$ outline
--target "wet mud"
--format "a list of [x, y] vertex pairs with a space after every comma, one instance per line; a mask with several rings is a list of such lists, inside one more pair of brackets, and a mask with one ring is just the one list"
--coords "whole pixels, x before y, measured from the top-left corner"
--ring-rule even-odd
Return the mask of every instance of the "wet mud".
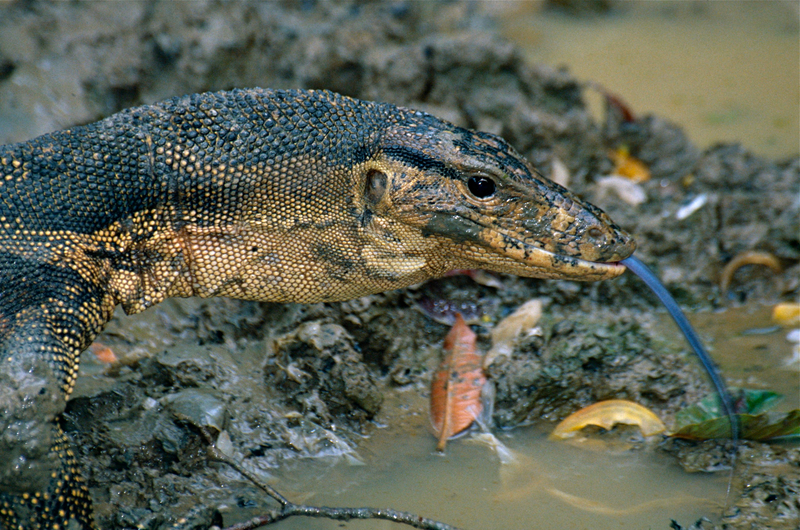
[[[49, 131], [99, 119], [125, 107], [158, 101], [179, 94], [247, 86], [320, 88], [422, 109], [461, 125], [501, 134], [545, 175], [566, 166], [569, 187], [604, 210], [638, 240], [638, 257], [652, 266], [683, 306], [696, 310], [797, 299], [800, 274], [800, 159], [766, 160], [736, 145], [719, 145], [700, 152], [678, 127], [657, 116], [596, 122], [584, 104], [585, 88], [564, 71], [524, 62], [518, 48], [497, 36], [492, 18], [471, 2], [143, 2], [127, 4], [14, 2], [0, 6], [0, 142], [21, 141]], [[164, 528], [191, 512], [200, 528], [219, 523], [232, 506], [269, 507], [263, 496], [239, 475], [205, 456], [209, 439], [216, 441], [267, 482], [273, 471], [292, 459], [333, 455], [352, 458], [360, 438], [375, 428], [385, 397], [398, 389], [426, 388], [448, 328], [418, 309], [434, 300], [473, 308], [481, 347], [488, 348], [491, 327], [525, 301], [539, 297], [546, 303], [542, 332], [518, 341], [511, 356], [498, 359], [487, 371], [496, 393], [494, 423], [503, 428], [558, 419], [599, 399], [620, 398], [637, 400], [667, 418], [711, 389], [680, 338], [654, 325], [661, 311], [655, 298], [630, 274], [616, 280], [594, 284], [501, 277], [504, 288], [481, 285], [460, 275], [413, 288], [334, 304], [280, 305], [221, 299], [170, 300], [137, 316], [114, 318], [98, 341], [110, 347], [119, 360], [108, 366], [87, 351], [82, 357], [82, 375], [64, 416], [64, 427], [79, 450], [101, 528]], [[800, 518], [800, 449], [796, 446], [747, 443], [740, 446], [734, 500], [724, 519], [727, 528], [795, 528]], [[646, 201], [634, 206], [600, 183], [614, 169], [607, 152], [623, 144], [651, 169], [652, 178], [641, 185]], [[669, 442], [665, 447], [689, 471], [719, 471], [730, 464], [727, 443]], [[772, 253], [785, 266], [781, 275], [757, 266], [738, 271], [727, 294], [717, 287], [721, 270], [735, 255], [750, 249]], [[653, 528], [668, 528], [669, 521], [653, 521]]]

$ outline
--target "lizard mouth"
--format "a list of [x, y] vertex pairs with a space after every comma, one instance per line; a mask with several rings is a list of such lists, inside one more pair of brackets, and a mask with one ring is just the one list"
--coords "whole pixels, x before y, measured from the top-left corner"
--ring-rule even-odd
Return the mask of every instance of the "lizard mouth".
[[[484, 246], [488, 247], [492, 252], [505, 258], [501, 272], [507, 272], [521, 276], [552, 279], [560, 279], [582, 281], [593, 281], [616, 278], [625, 272], [626, 266], [616, 261], [592, 261], [572, 255], [557, 253], [493, 230], [486, 238], [481, 238]], [[633, 252], [633, 248], [627, 243], [609, 254], [613, 258], [623, 259]]]
[[592, 281], [604, 279], [610, 279], [619, 276], [625, 272], [626, 267], [618, 262], [604, 262], [592, 261], [573, 256], [559, 254], [537, 247], [520, 242], [523, 246], [525, 254], [522, 263], [531, 266], [538, 275], [542, 273], [548, 278]]
[[598, 224], [603, 231], [594, 241], [587, 239], [578, 243], [552, 244], [552, 251], [542, 247], [546, 244], [522, 240], [513, 234], [460, 215], [433, 215], [426, 223], [423, 234], [434, 234], [445, 239], [446, 246], [457, 251], [458, 255], [469, 263], [454, 268], [479, 268], [528, 277], [585, 281], [594, 281], [614, 278], [623, 274], [627, 268], [618, 262], [631, 255], [635, 249], [635, 244], [629, 235], [613, 226]]

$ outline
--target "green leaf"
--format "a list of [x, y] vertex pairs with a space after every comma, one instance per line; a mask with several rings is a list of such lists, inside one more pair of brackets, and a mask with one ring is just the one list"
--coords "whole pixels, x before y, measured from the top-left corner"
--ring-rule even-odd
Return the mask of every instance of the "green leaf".
[[[718, 397], [714, 394], [710, 394], [699, 402], [687, 407], [676, 414], [676, 430], [680, 431], [683, 427], [708, 421], [721, 417], [727, 424], [727, 418], [722, 410]], [[771, 408], [784, 397], [780, 394], [771, 391], [742, 389], [732, 389], [732, 394], [739, 413], [753, 415], [758, 414]]]
[[[758, 441], [774, 440], [778, 438], [800, 438], [800, 410], [796, 409], [788, 413], [779, 414], [766, 412], [759, 415], [745, 414], [737, 414], [740, 425], [740, 438]], [[698, 440], [730, 438], [730, 426], [727, 417], [720, 417], [701, 422], [685, 425], [671, 434], [672, 437]]]
[[783, 399], [783, 395], [771, 391], [753, 390], [743, 389], [744, 397], [744, 408], [741, 412], [748, 414], [758, 414], [771, 408]]
[[[772, 440], [778, 438], [789, 438], [800, 437], [800, 409], [783, 414], [765, 412], [784, 397], [780, 394], [770, 391], [741, 389], [732, 391], [737, 407], [740, 411], [737, 415], [740, 427], [740, 438], [758, 441]], [[689, 406], [676, 414], [676, 427], [671, 436], [681, 438], [698, 440], [730, 438], [731, 434], [729, 420], [722, 410], [716, 394], [711, 394], [699, 402]]]

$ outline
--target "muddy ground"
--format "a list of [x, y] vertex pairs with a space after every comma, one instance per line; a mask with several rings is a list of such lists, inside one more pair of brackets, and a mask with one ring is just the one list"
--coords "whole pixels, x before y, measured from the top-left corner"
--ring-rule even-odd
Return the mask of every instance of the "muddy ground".
[[[567, 72], [524, 63], [517, 48], [495, 36], [492, 19], [470, 2], [140, 2], [13, 2], [0, 5], [0, 143], [19, 141], [56, 129], [97, 120], [123, 108], [193, 92], [253, 86], [327, 88], [352, 96], [417, 107], [461, 125], [501, 134], [548, 176], [558, 161], [568, 169], [569, 187], [604, 209], [639, 241], [638, 256], [654, 268], [683, 305], [696, 310], [797, 299], [800, 273], [800, 158], [778, 161], [759, 159], [737, 145], [720, 145], [703, 152], [691, 145], [679, 128], [656, 116], [596, 123], [583, 104], [585, 91]], [[537, 296], [547, 303], [542, 335], [519, 343], [511, 357], [499, 360], [487, 371], [496, 388], [495, 423], [501, 427], [557, 419], [600, 398], [631, 398], [668, 417], [709, 391], [709, 386], [678, 337], [664, 337], [653, 331], [659, 305], [636, 278], [628, 276], [595, 285], [503, 277], [504, 289], [482, 286], [465, 277], [444, 278], [420, 287], [336, 304], [280, 305], [226, 300], [171, 300], [140, 315], [115, 319], [99, 339], [123, 360], [110, 369], [84, 353], [83, 375], [63, 421], [82, 457], [101, 528], [165, 528], [203, 499], [207, 527], [219, 507], [266, 502], [237, 476], [206, 459], [204, 433], [230, 440], [229, 451], [265, 477], [288, 459], [341, 452], [372, 430], [386, 393], [410, 385], [425, 390], [447, 328], [417, 308], [441, 300], [472, 307], [482, 315], [476, 329], [485, 348], [492, 325], [522, 303]], [[738, 497], [725, 520], [726, 528], [795, 528], [800, 517], [800, 451], [795, 447], [745, 443], [739, 457], [750, 462], [736, 479]], [[642, 185], [646, 201], [634, 207], [597, 182], [614, 167], [606, 152], [623, 144], [649, 166], [653, 177]], [[724, 444], [672, 442], [665, 445], [689, 469], [719, 470], [728, 464]], [[724, 296], [717, 285], [722, 267], [736, 255], [749, 249], [773, 253], [785, 267], [781, 275], [759, 267], [742, 268]], [[687, 217], [675, 216], [679, 209], [700, 196], [706, 202]]]

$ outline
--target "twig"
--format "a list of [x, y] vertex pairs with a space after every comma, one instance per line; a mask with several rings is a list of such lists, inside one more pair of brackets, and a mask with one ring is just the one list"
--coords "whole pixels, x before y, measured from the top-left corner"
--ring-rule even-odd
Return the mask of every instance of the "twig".
[[209, 457], [213, 459], [228, 465], [234, 469], [275, 500], [283, 507], [293, 504], [284, 497], [272, 487], [262, 482], [253, 474], [247, 470], [236, 460], [218, 450], [213, 444], [208, 447]]
[[425, 530], [458, 530], [456, 527], [407, 512], [401, 512], [389, 509], [371, 508], [367, 507], [359, 508], [319, 507], [315, 506], [299, 505], [289, 503], [278, 510], [274, 510], [264, 515], [256, 517], [248, 521], [228, 527], [224, 530], [252, 530], [294, 516], [319, 517], [342, 521], [348, 521], [354, 519], [378, 519], [387, 520]]
[[410, 513], [387, 509], [364, 507], [360, 508], [322, 507], [293, 504], [273, 488], [262, 482], [254, 475], [248, 471], [236, 460], [218, 450], [214, 445], [210, 445], [208, 451], [210, 458], [225, 463], [233, 468], [279, 503], [281, 507], [245, 522], [228, 527], [224, 530], [251, 530], [277, 522], [293, 516], [317, 517], [343, 521], [348, 521], [354, 519], [378, 519], [391, 521], [425, 530], [460, 530], [453, 526]]

